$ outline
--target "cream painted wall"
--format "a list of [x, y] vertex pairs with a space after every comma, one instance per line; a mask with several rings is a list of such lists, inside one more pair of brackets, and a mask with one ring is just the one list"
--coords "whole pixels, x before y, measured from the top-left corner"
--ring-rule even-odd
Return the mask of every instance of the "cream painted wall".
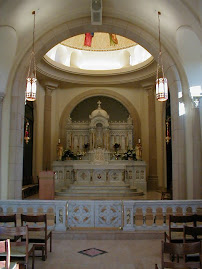
[[[100, 87], [85, 87], [79, 86], [77, 87], [71, 87], [64, 89], [58, 88], [52, 92], [52, 110], [51, 115], [52, 119], [51, 126], [51, 160], [53, 161], [57, 159], [56, 147], [58, 142], [59, 136], [59, 126], [60, 118], [67, 104], [71, 104], [71, 101], [76, 97], [92, 89], [96, 91], [96, 89], [100, 89]], [[124, 88], [108, 87], [104, 87], [104, 89], [110, 90], [124, 96], [126, 98], [133, 104], [139, 115], [141, 123], [141, 141], [143, 148], [143, 158], [148, 164], [149, 158], [149, 144], [148, 121], [148, 95], [146, 89], [126, 87]], [[37, 94], [35, 122], [35, 146], [34, 153], [35, 151], [34, 166], [34, 175], [38, 175], [41, 170], [43, 165], [43, 135], [44, 113], [44, 88], [40, 85]], [[162, 181], [163, 181], [164, 168], [163, 169], [164, 161], [164, 155], [161, 151], [162, 147], [161, 143], [157, 143], [157, 147], [158, 177], [160, 181], [159, 186], [164, 185]], [[161, 104], [157, 103], [156, 110], [157, 120], [156, 124], [157, 128], [157, 141], [162, 140], [164, 143], [164, 138], [162, 128], [161, 126], [162, 122], [162, 111]], [[149, 166], [147, 166], [147, 177], [149, 173]]]

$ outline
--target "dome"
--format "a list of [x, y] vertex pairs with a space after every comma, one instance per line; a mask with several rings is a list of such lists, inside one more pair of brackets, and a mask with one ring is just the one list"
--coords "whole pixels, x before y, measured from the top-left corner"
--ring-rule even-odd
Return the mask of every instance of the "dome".
[[101, 102], [99, 101], [96, 103], [98, 104], [98, 108], [96, 110], [92, 111], [91, 115], [88, 117], [91, 119], [98, 116], [101, 116], [105, 118], [109, 119], [109, 116], [107, 112], [101, 108]]

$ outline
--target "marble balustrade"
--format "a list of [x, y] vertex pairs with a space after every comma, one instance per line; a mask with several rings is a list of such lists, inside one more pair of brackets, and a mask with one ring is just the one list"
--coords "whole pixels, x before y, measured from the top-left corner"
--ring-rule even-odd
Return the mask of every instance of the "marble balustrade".
[[139, 201], [132, 200], [123, 201], [105, 200], [84, 200], [86, 201], [76, 200], [63, 201], [55, 200], [2, 200], [0, 203], [0, 214], [10, 214], [14, 213], [35, 214], [46, 213], [52, 216], [53, 222], [52, 228], [56, 231], [64, 231], [68, 228], [75, 227], [86, 227], [107, 228], [111, 227], [116, 228], [123, 228], [123, 230], [128, 231], [143, 230], [141, 231], [154, 230], [164, 231], [168, 229], [168, 214], [184, 214], [201, 213], [202, 205], [202, 200], [148, 200], [144, 201], [138, 200]]

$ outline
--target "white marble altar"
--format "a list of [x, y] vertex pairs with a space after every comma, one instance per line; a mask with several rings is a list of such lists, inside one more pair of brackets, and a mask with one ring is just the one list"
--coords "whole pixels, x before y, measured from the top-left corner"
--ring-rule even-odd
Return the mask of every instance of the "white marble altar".
[[[120, 156], [128, 150], [133, 148], [133, 124], [129, 115], [127, 122], [109, 122], [109, 116], [107, 112], [101, 108], [101, 102], [98, 100], [98, 108], [92, 112], [89, 118], [89, 122], [72, 122], [70, 118], [67, 120], [66, 141], [66, 147], [79, 156], [80, 160], [73, 160], [57, 161], [53, 162], [52, 168], [55, 173], [55, 187], [56, 191], [62, 190], [64, 195], [65, 190], [78, 193], [81, 192], [89, 195], [91, 190], [98, 194], [102, 192], [106, 194], [114, 193], [117, 189], [117, 195], [121, 193], [125, 195], [131, 191], [135, 191], [138, 190], [145, 193], [147, 190], [146, 175], [146, 163], [141, 160], [136, 161], [132, 160], [115, 160], [115, 156], [114, 153], [118, 151]], [[85, 156], [83, 156], [84, 144], [88, 144], [90, 146], [86, 149]], [[117, 144], [118, 148], [115, 148], [115, 144]]]
[[136, 188], [143, 191], [144, 193], [147, 191], [146, 176], [146, 165], [144, 161], [113, 160], [111, 160], [107, 163], [101, 164], [90, 163], [89, 161], [83, 160], [76, 160], [78, 161], [70, 160], [64, 161], [55, 161], [53, 164], [53, 170], [55, 173], [55, 189], [58, 190], [65, 188], [67, 188], [71, 185], [84, 186], [96, 186], [99, 192], [99, 186], [103, 185], [108, 186], [125, 186], [129, 185], [131, 189], [132, 188]]

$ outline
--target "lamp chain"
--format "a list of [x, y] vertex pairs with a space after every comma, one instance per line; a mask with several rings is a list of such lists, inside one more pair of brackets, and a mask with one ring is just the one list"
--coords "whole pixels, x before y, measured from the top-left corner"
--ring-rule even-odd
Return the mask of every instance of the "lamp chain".
[[30, 58], [28, 73], [27, 77], [30, 77], [30, 74], [32, 70], [31, 69], [32, 63], [33, 65], [33, 71], [35, 79], [36, 77], [36, 69], [35, 54], [35, 10], [34, 12], [33, 10], [32, 15], [34, 15], [33, 31], [33, 37], [32, 50]]
[[164, 72], [162, 60], [162, 56], [161, 45], [160, 28], [160, 17], [161, 13], [162, 12], [158, 11], [158, 22], [159, 38], [159, 53], [158, 57], [157, 72], [157, 78], [158, 80], [158, 75], [159, 71], [158, 70], [160, 66], [161, 68], [163, 77], [164, 79]]

